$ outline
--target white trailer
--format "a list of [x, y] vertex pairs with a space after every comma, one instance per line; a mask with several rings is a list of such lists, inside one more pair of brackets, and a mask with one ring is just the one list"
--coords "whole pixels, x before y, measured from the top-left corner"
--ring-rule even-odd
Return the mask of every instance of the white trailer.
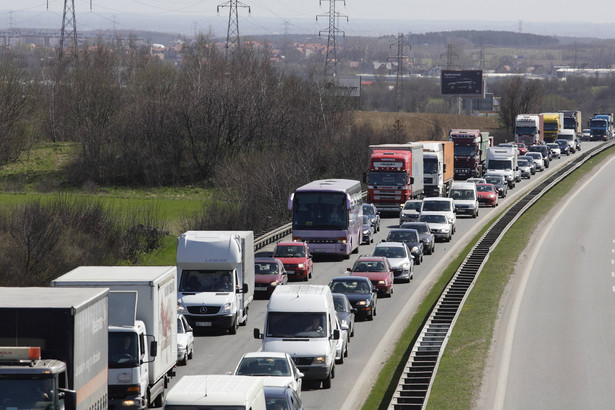
[[152, 406], [161, 407], [164, 403], [166, 386], [173, 375], [177, 359], [177, 271], [175, 266], [81, 266], [52, 281], [52, 286], [61, 287], [86, 287], [109, 288], [109, 325], [108, 329], [109, 349], [109, 365], [108, 382], [110, 407], [122, 407], [127, 406], [141, 408]]
[[238, 326], [247, 324], [249, 307], [253, 299], [254, 291], [254, 236], [252, 231], [189, 231], [179, 236], [177, 251], [178, 285], [178, 299], [180, 308], [191, 326], [196, 329], [215, 328], [222, 328], [235, 335]]

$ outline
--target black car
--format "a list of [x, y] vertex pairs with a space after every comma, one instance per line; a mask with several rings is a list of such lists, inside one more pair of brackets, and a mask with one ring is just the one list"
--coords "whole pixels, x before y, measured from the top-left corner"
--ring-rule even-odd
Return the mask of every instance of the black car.
[[564, 155], [564, 154], [569, 156], [571, 154], [570, 149], [570, 147], [567, 140], [561, 139], [556, 139], [554, 142], [558, 144], [560, 146], [561, 154]]
[[356, 309], [353, 307], [345, 294], [337, 293], [332, 293], [334, 304], [340, 325], [342, 329], [347, 331], [348, 338], [354, 336], [354, 327], [355, 315]]
[[288, 409], [289, 410], [300, 410], [304, 409], [302, 401], [298, 393], [289, 386], [263, 386], [264, 392], [266, 408], [268, 410]]
[[420, 239], [423, 244], [423, 248], [424, 254], [432, 254], [435, 250], [435, 239], [434, 235], [431, 231], [428, 224], [425, 222], [420, 222], [405, 222], [400, 225], [400, 228], [407, 229], [415, 229], [419, 234]]
[[363, 204], [362, 211], [363, 209], [363, 215], [367, 215], [369, 218], [371, 222], [375, 232], [379, 232], [380, 230], [380, 214], [374, 204]]
[[332, 293], [340, 293], [346, 295], [351, 304], [356, 310], [356, 314], [371, 320], [376, 316], [377, 294], [377, 290], [367, 277], [353, 276], [334, 277], [329, 283]]
[[550, 167], [549, 166], [549, 162], [550, 162], [552, 158], [551, 151], [548, 146], [544, 145], [533, 145], [528, 148], [529, 153], [530, 152], [538, 152], [542, 154], [543, 159], [545, 167], [546, 168]]
[[414, 259], [415, 265], [420, 265], [423, 259], [423, 243], [420, 238], [418, 231], [414, 229], [402, 228], [395, 229], [391, 229], [387, 236], [386, 241], [391, 242], [400, 242], [405, 243]]

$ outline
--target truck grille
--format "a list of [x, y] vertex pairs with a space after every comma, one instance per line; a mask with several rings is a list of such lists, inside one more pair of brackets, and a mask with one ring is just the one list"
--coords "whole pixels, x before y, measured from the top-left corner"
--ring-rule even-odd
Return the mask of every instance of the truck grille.
[[[190, 314], [199, 315], [211, 315], [216, 314], [220, 311], [220, 306], [189, 306], [187, 309]], [[206, 310], [204, 313], [202, 310], [204, 307]]]
[[304, 365], [302, 366], [311, 365], [313, 361], [313, 358], [311, 357], [294, 357], [292, 358], [296, 365], [299, 366]]

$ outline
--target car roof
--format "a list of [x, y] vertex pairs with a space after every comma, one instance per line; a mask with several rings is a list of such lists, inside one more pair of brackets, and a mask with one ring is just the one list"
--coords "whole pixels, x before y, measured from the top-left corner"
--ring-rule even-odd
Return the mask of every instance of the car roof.
[[376, 247], [403, 247], [407, 246], [403, 243], [401, 242], [381, 242], [377, 244], [376, 243]]
[[358, 261], [381, 261], [386, 259], [386, 257], [380, 256], [365, 255], [361, 255], [357, 260]]
[[299, 245], [302, 246], [306, 246], [306, 243], [301, 241], [289, 241], [285, 242], [280, 242], [275, 245], [278, 246], [295, 246]]
[[371, 281], [366, 277], [348, 275], [350, 276], [341, 276], [335, 277], [330, 281], [366, 281], [371, 283]]
[[287, 392], [293, 389], [289, 386], [263, 386], [265, 397], [266, 398], [286, 398], [287, 396]]
[[276, 258], [264, 257], [255, 257], [254, 260], [256, 264], [256, 262], [265, 263], [281, 263], [281, 261], [280, 260]]
[[287, 353], [281, 352], [270, 352], [260, 351], [258, 352], [249, 352], [244, 354], [243, 357], [248, 358], [254, 358], [252, 357], [263, 358], [271, 357], [278, 358], [285, 358], [287, 357]]
[[424, 201], [439, 201], [448, 202], [452, 201], [452, 198], [442, 197], [427, 197], [422, 200]]

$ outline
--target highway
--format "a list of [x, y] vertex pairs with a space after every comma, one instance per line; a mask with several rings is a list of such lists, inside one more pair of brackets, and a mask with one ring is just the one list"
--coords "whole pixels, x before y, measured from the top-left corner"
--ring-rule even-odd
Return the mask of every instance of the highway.
[[[497, 208], [481, 207], [478, 219], [459, 215], [457, 222], [457, 232], [450, 243], [437, 242], [435, 254], [426, 256], [423, 263], [415, 268], [414, 280], [409, 283], [394, 284], [394, 295], [390, 298], [379, 298], [376, 318], [371, 322], [357, 322], [354, 336], [349, 346], [349, 356], [342, 365], [337, 365], [331, 389], [316, 389], [304, 385], [302, 396], [305, 407], [311, 409], [357, 409], [367, 396], [378, 373], [398, 339], [400, 334], [443, 269], [481, 228]], [[257, 327], [262, 330], [267, 300], [256, 300], [250, 308], [248, 325], [240, 328], [235, 336], [222, 333], [200, 333], [196, 338], [193, 360], [189, 361], [187, 366], [177, 367], [177, 376], [172, 381], [171, 385], [183, 375], [192, 374], [222, 374], [233, 371], [242, 354], [260, 349], [260, 341], [253, 338], [253, 329]], [[316, 259], [313, 277], [309, 283], [326, 285], [333, 277], [343, 275], [347, 267], [351, 267], [358, 255], [352, 254], [349, 260], [330, 260]], [[547, 170], [517, 184], [516, 188], [509, 191], [507, 198], [500, 198], [500, 207], [505, 206], [539, 180], [541, 176], [554, 172], [568, 159], [575, 159], [575, 154], [552, 162]], [[383, 218], [381, 231], [376, 234], [374, 244], [384, 239], [389, 229], [397, 226], [398, 218]], [[575, 242], [559, 248], [560, 254], [568, 253], [569, 249], [580, 244]], [[360, 246], [359, 254], [369, 254], [375, 245]], [[583, 142], [583, 149], [591, 147], [594, 143]]]
[[525, 265], [516, 271], [512, 294], [494, 339], [498, 341], [492, 363], [493, 373], [485, 380], [487, 401], [484, 408], [507, 409], [541, 408], [546, 409], [612, 408], [615, 401], [615, 325], [615, 220], [611, 214], [615, 200], [615, 188], [611, 181], [615, 171], [615, 159], [610, 159], [563, 202], [542, 225], [535, 237]]

